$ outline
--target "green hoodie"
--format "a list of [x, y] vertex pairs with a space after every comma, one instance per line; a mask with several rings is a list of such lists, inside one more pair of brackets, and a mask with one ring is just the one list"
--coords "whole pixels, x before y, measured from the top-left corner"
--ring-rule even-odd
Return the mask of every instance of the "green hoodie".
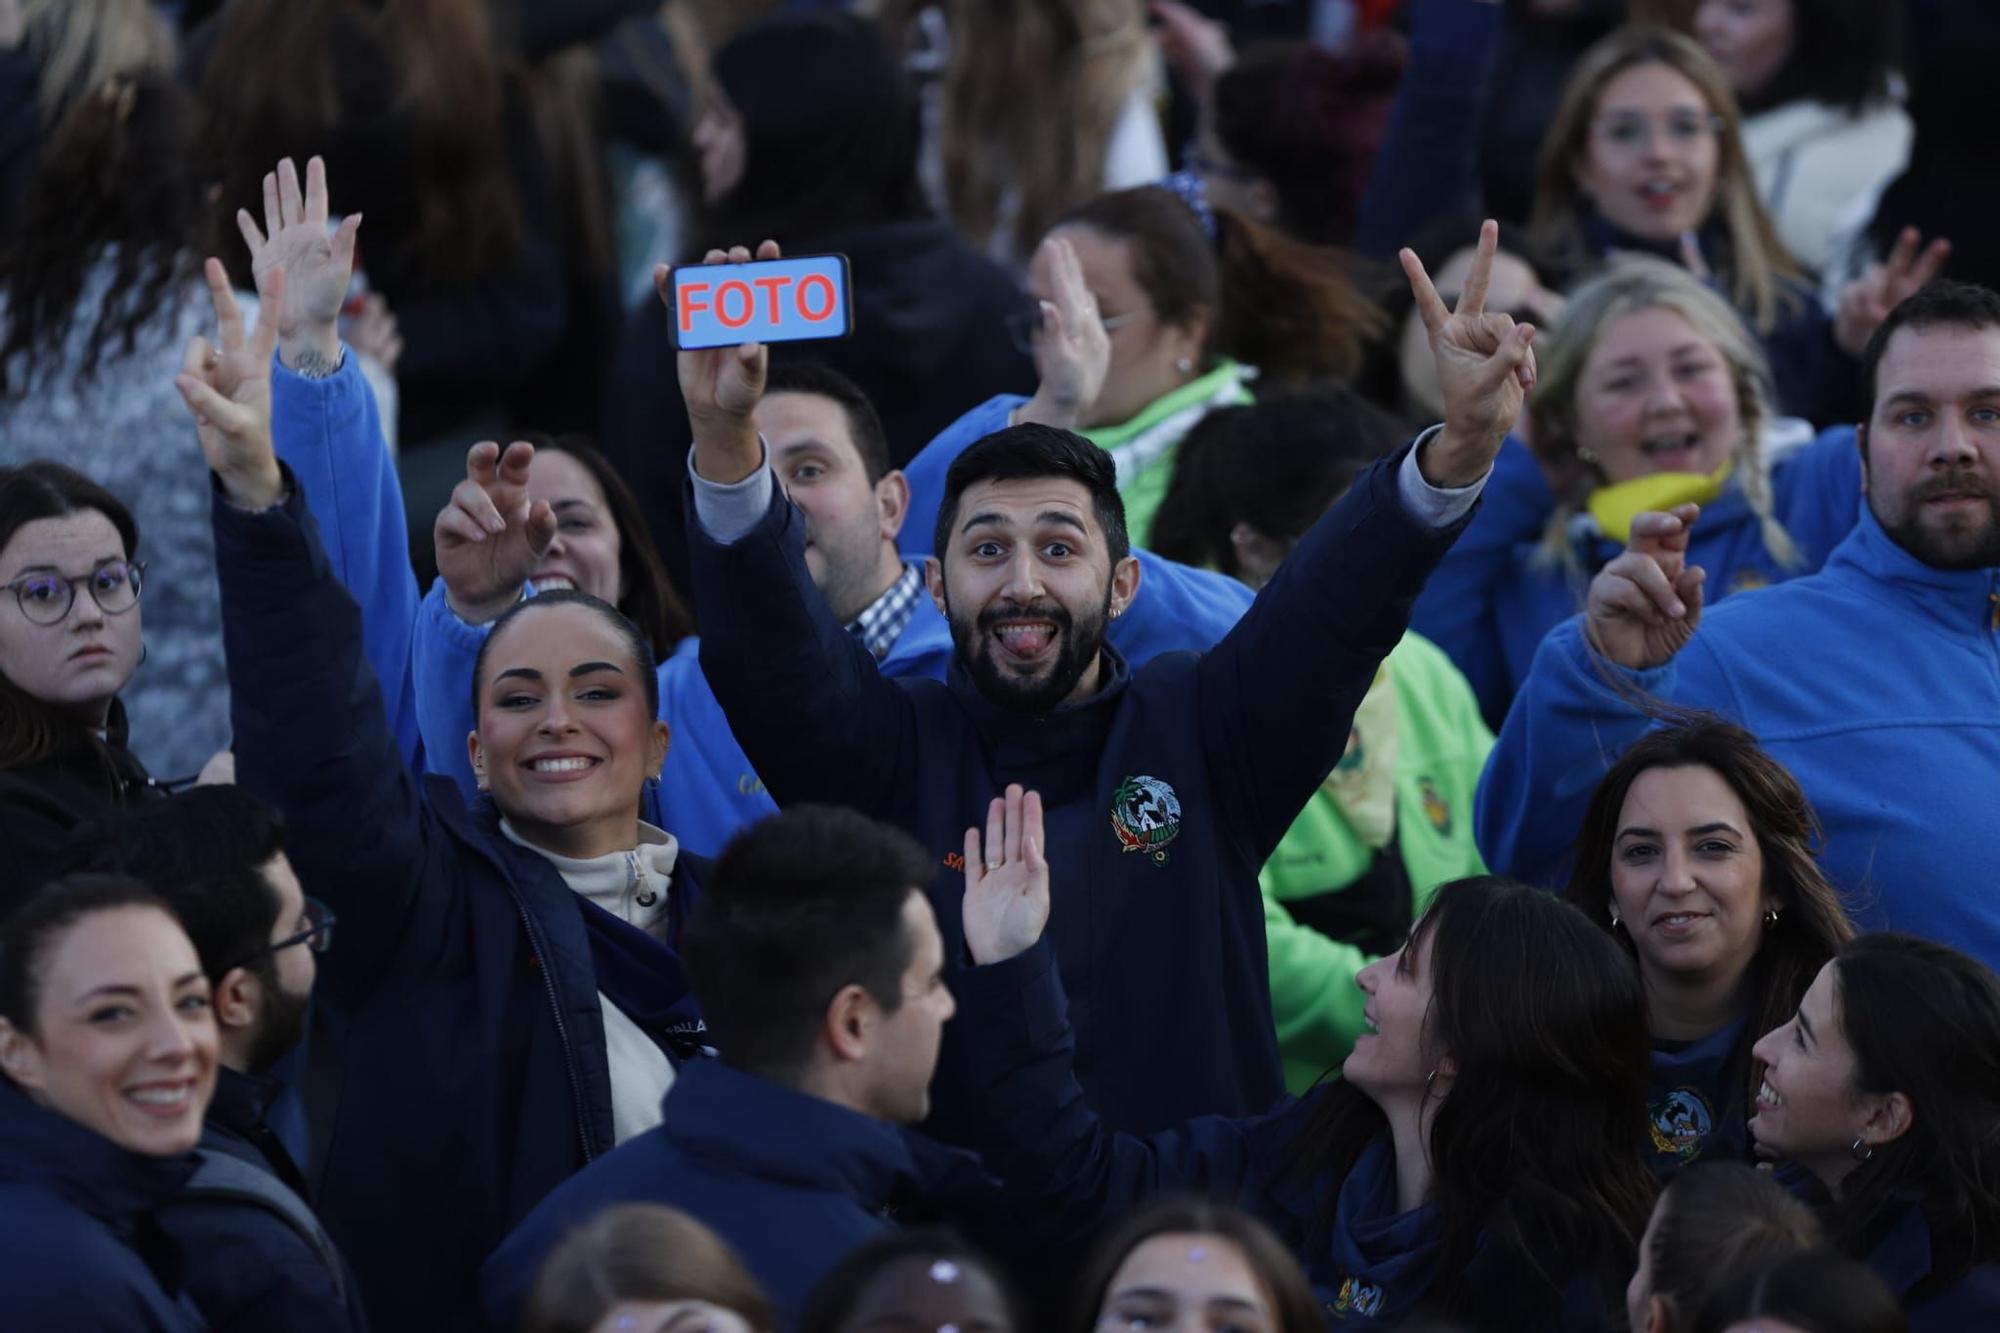
[[[1351, 828], [1333, 794], [1323, 788], [1295, 821], [1262, 872], [1273, 1009], [1289, 1089], [1300, 1094], [1345, 1057], [1361, 1030], [1364, 996], [1355, 983], [1356, 973], [1374, 958], [1353, 944], [1341, 943], [1293, 920], [1284, 903], [1349, 885], [1371, 865], [1376, 854]], [[1494, 741], [1466, 680], [1435, 645], [1410, 632], [1389, 655], [1387, 688], [1394, 692], [1396, 733], [1395, 820], [1400, 854], [1416, 894], [1411, 915], [1421, 915], [1439, 883], [1487, 872], [1473, 840], [1473, 800], [1479, 776]]]
[[1179, 441], [1204, 415], [1217, 408], [1253, 402], [1247, 383], [1257, 372], [1225, 358], [1216, 368], [1155, 400], [1126, 423], [1083, 431], [1084, 436], [1112, 455], [1117, 467], [1118, 488], [1125, 504], [1128, 533], [1133, 546], [1148, 546], [1151, 522], [1172, 480]]

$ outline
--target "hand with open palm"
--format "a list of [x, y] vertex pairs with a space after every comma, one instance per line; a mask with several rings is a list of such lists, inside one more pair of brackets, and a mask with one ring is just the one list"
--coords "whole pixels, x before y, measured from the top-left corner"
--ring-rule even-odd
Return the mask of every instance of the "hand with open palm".
[[288, 369], [322, 375], [337, 367], [341, 355], [338, 320], [350, 287], [360, 214], [346, 216], [336, 230], [329, 232], [329, 200], [324, 161], [316, 156], [309, 160], [303, 193], [293, 160], [287, 158], [263, 178], [264, 229], [260, 230], [248, 210], [238, 209], [236, 221], [250, 254], [252, 275], [261, 289], [264, 273], [282, 267], [287, 275], [286, 301], [278, 319], [278, 353]]
[[1045, 857], [1043, 810], [1040, 795], [1015, 784], [990, 802], [983, 848], [978, 828], [967, 828], [964, 844], [966, 886], [961, 914], [967, 948], [975, 964], [1001, 963], [1025, 951], [1041, 938], [1050, 914], [1050, 873]]

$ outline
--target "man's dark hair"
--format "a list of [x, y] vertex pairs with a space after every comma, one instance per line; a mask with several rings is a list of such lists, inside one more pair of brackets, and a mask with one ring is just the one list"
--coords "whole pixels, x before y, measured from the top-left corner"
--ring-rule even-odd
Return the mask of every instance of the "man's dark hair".
[[1130, 553], [1124, 503], [1117, 489], [1115, 465], [1110, 455], [1077, 433], [1040, 424], [1030, 423], [1006, 427], [973, 443], [951, 463], [933, 537], [933, 551], [942, 561], [958, 525], [958, 505], [965, 491], [979, 481], [1054, 477], [1076, 480], [1089, 492], [1094, 514], [1103, 532], [1113, 567]]
[[844, 808], [804, 804], [766, 818], [731, 839], [718, 860], [681, 936], [680, 951], [715, 1044], [730, 1065], [779, 1082], [792, 1083], [806, 1068], [829, 1001], [842, 987], [860, 983], [888, 1013], [901, 1005], [903, 980], [915, 947], [902, 918], [911, 891], [925, 889], [936, 874], [933, 859], [910, 836]]
[[235, 785], [204, 785], [172, 796], [119, 811], [74, 833], [61, 854], [64, 871], [123, 876], [145, 883], [181, 921], [195, 947], [205, 974], [216, 984], [231, 967], [246, 965], [268, 987], [276, 987], [275, 962], [266, 949], [281, 911], [278, 893], [262, 870], [284, 850], [285, 824], [281, 813]]
[[789, 392], [825, 397], [837, 403], [845, 414], [850, 435], [871, 486], [880, 481], [893, 467], [887, 435], [875, 408], [862, 389], [850, 379], [822, 362], [808, 360], [787, 362], [774, 360], [769, 366], [765, 395]]
[[1937, 278], [1893, 308], [1870, 337], [1862, 356], [1862, 379], [1866, 395], [1864, 422], [1872, 421], [1879, 391], [1879, 365], [1890, 339], [1901, 329], [1953, 326], [1969, 330], [2000, 328], [2000, 294], [1986, 287]]
[[623, 637], [632, 658], [651, 713], [656, 718], [661, 710], [656, 658], [647, 635], [635, 622], [616, 607], [592, 595], [573, 589], [555, 589], [514, 604], [494, 622], [492, 629], [481, 642], [475, 658], [471, 687], [472, 714], [477, 720], [491, 647], [505, 628], [522, 615], [535, 611], [566, 605], [585, 606], [601, 616]]

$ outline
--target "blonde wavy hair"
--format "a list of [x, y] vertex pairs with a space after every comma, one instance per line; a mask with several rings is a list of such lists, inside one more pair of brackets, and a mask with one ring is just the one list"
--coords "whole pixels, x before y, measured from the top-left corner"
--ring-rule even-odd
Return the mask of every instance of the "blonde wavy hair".
[[1537, 382], [1528, 405], [1532, 449], [1552, 475], [1576, 479], [1562, 493], [1537, 550], [1535, 564], [1581, 572], [1569, 534], [1571, 521], [1603, 482], [1602, 473], [1579, 457], [1576, 403], [1582, 372], [1599, 337], [1612, 322], [1653, 308], [1673, 311], [1719, 351], [1728, 367], [1738, 406], [1739, 436], [1733, 455], [1736, 479], [1759, 522], [1765, 547], [1784, 568], [1798, 565], [1798, 549], [1774, 514], [1771, 481], [1762, 441], [1774, 413], [1770, 404], [1770, 372], [1761, 348], [1729, 303], [1680, 266], [1647, 256], [1624, 260], [1575, 289], [1557, 326], [1537, 344]]
[[1798, 264], [1784, 247], [1761, 200], [1742, 139], [1740, 110], [1721, 70], [1695, 41], [1677, 32], [1657, 26], [1627, 26], [1591, 46], [1574, 68], [1542, 146], [1537, 190], [1530, 230], [1535, 243], [1574, 272], [1591, 266], [1580, 223], [1591, 207], [1577, 180], [1576, 166], [1584, 155], [1600, 95], [1608, 82], [1629, 69], [1654, 64], [1666, 65], [1692, 83], [1721, 124], [1713, 212], [1723, 220], [1728, 254], [1715, 267], [1738, 309], [1744, 312], [1759, 333], [1770, 333], [1783, 309], [1798, 299], [1782, 289], [1781, 280], [1802, 277]]
[[170, 71], [175, 57], [173, 34], [149, 0], [22, 0], [23, 32], [42, 69], [38, 100], [44, 123], [53, 126], [68, 105], [116, 80], [148, 73]]

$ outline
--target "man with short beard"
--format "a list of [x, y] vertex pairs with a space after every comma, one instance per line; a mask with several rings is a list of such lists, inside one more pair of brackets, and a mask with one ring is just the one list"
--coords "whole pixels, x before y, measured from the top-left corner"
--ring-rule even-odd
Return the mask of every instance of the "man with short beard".
[[1478, 841], [1493, 869], [1555, 884], [1589, 795], [1610, 762], [1649, 725], [1646, 697], [1721, 714], [1745, 725], [1799, 778], [1826, 831], [1820, 860], [1862, 928], [1893, 928], [1945, 941], [2000, 966], [2000, 899], [1989, 890], [2000, 814], [2000, 295], [1980, 287], [1937, 281], [1896, 307], [1873, 335], [1862, 369], [1869, 409], [1858, 434], [1865, 498], [1857, 527], [1817, 573], [1703, 610], [1702, 570], [1685, 562], [1696, 506], [1638, 518], [1631, 547], [1593, 580], [1585, 613], [1553, 631], [1541, 648], [1489, 761], [1477, 804]]
[[198, 1170], [193, 1188], [157, 1213], [162, 1230], [186, 1253], [233, 1256], [230, 1263], [185, 1264], [186, 1289], [214, 1330], [361, 1331], [368, 1326], [346, 1265], [310, 1212], [308, 1180], [265, 1118], [283, 1086], [271, 1070], [303, 1040], [317, 970], [314, 956], [329, 944], [333, 922], [321, 905], [306, 899], [284, 851], [284, 822], [276, 811], [233, 785], [208, 785], [118, 813], [102, 824], [79, 830], [62, 855], [66, 868], [130, 876], [151, 888], [181, 920], [207, 976], [219, 1045], [217, 1080], [198, 1151], [220, 1164]]
[[[752, 417], [763, 390], [766, 353], [758, 346], [681, 353], [678, 368], [693, 430], [691, 564], [703, 620], [702, 665], [739, 741], [779, 803], [840, 802], [911, 831], [941, 864], [930, 891], [952, 964], [962, 966], [965, 831], [1012, 782], [1039, 791], [1047, 807], [1048, 861], [1070, 895], [1055, 905], [1049, 933], [1072, 1007], [1078, 1077], [1107, 1123], [1142, 1133], [1202, 1114], [1266, 1111], [1283, 1090], [1269, 996], [1259, 867], [1344, 752], [1355, 708], [1404, 630], [1422, 582], [1460, 528], [1532, 378], [1531, 330], [1481, 308], [1497, 232], [1489, 225], [1458, 313], [1448, 311], [1406, 251], [1449, 406], [1445, 424], [1363, 475], [1299, 546], [1236, 627], [1208, 654], [1169, 654], [1133, 671], [1103, 635], [1144, 594], [1108, 456], [1080, 436], [1043, 424], [1013, 425], [966, 449], [949, 471], [927, 578], [930, 596], [951, 621], [956, 660], [946, 682], [884, 680], [824, 607], [803, 558], [801, 524], [776, 483]], [[980, 1033], [949, 1034], [935, 1087], [933, 1128], [949, 1137], [963, 1129], [979, 1096], [954, 1055]], [[743, 248], [709, 261], [750, 259]]]

